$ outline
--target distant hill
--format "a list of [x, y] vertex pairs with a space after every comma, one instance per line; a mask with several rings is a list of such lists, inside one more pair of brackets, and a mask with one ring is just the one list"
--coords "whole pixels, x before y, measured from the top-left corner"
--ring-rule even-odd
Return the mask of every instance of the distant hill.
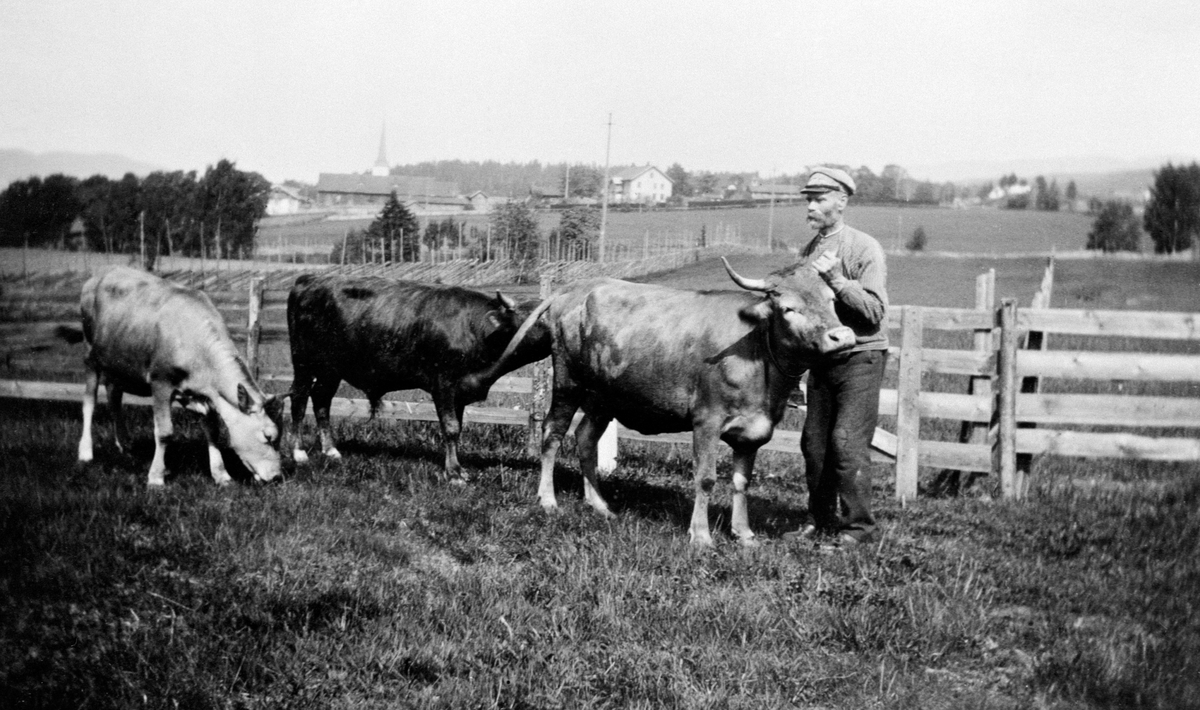
[[140, 177], [163, 168], [114, 154], [88, 154], [65, 152], [34, 153], [19, 149], [0, 149], [0, 189], [17, 180], [23, 180], [35, 175], [41, 177], [61, 173], [82, 179], [97, 174], [101, 174], [113, 179], [118, 179], [131, 172]]
[[1197, 157], [1178, 156], [1151, 156], [1135, 159], [1121, 159], [1099, 156], [1015, 159], [1000, 161], [963, 161], [913, 166], [908, 171], [915, 177], [934, 181], [946, 180], [968, 185], [978, 185], [996, 181], [1002, 176], [1012, 174], [1031, 182], [1040, 174], [1048, 180], [1056, 180], [1062, 190], [1073, 179], [1081, 197], [1139, 199], [1153, 182], [1153, 173], [1167, 163], [1184, 164], [1195, 162]]

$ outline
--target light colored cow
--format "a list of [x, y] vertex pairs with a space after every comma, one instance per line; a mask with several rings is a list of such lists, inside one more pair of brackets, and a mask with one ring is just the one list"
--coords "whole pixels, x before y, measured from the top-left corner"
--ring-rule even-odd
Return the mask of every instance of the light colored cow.
[[231, 480], [216, 444], [227, 444], [260, 482], [280, 476], [280, 459], [277, 449], [279, 430], [266, 411], [276, 398], [263, 395], [237, 350], [217, 309], [205, 294], [136, 269], [119, 267], [95, 275], [84, 284], [81, 295], [82, 335], [88, 345], [82, 431], [77, 458], [83, 463], [93, 459], [92, 419], [101, 377], [107, 386], [118, 448], [124, 451], [128, 437], [121, 406], [124, 392], [152, 398], [156, 446], [148, 477], [148, 486], [162, 486], [166, 475], [165, 446], [173, 431], [170, 409], [173, 400], [203, 415], [208, 442], [210, 472], [215, 482], [223, 486]]

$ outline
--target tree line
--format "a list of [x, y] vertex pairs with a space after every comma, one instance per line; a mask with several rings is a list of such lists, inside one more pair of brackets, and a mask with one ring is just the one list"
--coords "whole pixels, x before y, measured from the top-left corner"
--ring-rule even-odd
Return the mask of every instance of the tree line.
[[1156, 254], [1172, 254], [1194, 248], [1193, 255], [1200, 258], [1200, 250], [1194, 249], [1200, 236], [1200, 165], [1194, 162], [1189, 165], [1167, 164], [1155, 172], [1149, 199], [1140, 220], [1133, 207], [1129, 202], [1090, 200], [1089, 208], [1096, 216], [1088, 237], [1087, 248], [1105, 251], [1141, 251], [1141, 230], [1150, 236]]
[[202, 256], [218, 258], [248, 258], [253, 255], [257, 221], [265, 215], [271, 185], [261, 174], [238, 170], [233, 162], [223, 159], [198, 176], [196, 171], [153, 172], [141, 179], [130, 172], [117, 181], [99, 174], [82, 180], [60, 174], [14, 181], [0, 195], [0, 246], [53, 247], [74, 250], [83, 249], [111, 253], [143, 253], [150, 264], [159, 255]]

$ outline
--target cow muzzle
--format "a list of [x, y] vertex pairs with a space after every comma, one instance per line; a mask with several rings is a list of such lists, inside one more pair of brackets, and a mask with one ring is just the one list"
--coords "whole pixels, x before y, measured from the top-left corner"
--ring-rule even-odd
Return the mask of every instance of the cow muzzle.
[[856, 341], [855, 335], [852, 329], [846, 326], [839, 326], [826, 331], [822, 337], [820, 346], [822, 354], [829, 354], [841, 351], [849, 348], [855, 345]]

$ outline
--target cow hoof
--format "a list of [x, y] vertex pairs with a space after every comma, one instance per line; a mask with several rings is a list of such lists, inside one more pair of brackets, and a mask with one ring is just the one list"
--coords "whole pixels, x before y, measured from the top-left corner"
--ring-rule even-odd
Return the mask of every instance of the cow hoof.
[[342, 460], [342, 454], [335, 448], [330, 448], [323, 453], [328, 458], [334, 460]]
[[305, 451], [301, 449], [295, 449], [293, 452], [293, 459], [296, 464], [301, 465], [309, 463], [309, 457]]
[[754, 537], [745, 537], [743, 538], [739, 538], [739, 543], [742, 548], [747, 549], [752, 549], [761, 548], [764, 544]]
[[222, 487], [227, 487], [231, 484], [232, 480], [230, 477], [227, 476], [223, 478], [214, 478], [214, 482], [217, 486]]
[[165, 484], [164, 480], [160, 478], [161, 479], [149, 479], [147, 482], [147, 488], [151, 490], [159, 490], [164, 488]]
[[597, 513], [603, 518], [607, 520], [613, 520], [617, 518], [616, 514], [607, 508], [602, 509], [597, 509]]
[[471, 482], [464, 477], [460, 476], [450, 476], [448, 480], [449, 485], [461, 488], [465, 488]]

